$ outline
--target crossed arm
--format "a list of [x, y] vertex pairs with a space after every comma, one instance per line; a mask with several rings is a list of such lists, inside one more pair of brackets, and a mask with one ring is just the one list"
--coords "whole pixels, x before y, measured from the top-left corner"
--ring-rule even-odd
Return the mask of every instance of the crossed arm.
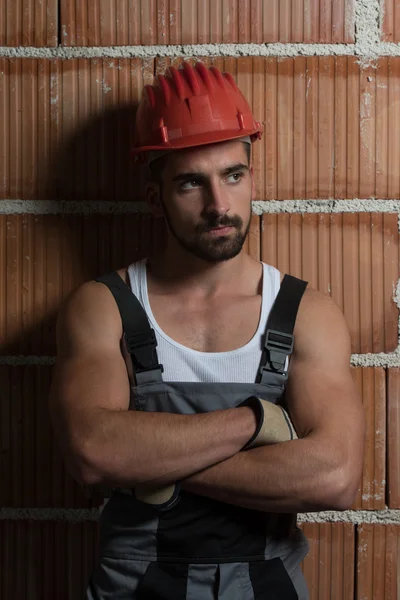
[[296, 347], [292, 358], [286, 399], [291, 416], [301, 439], [240, 452], [255, 430], [255, 418], [251, 409], [246, 407], [195, 415], [180, 415], [129, 411], [129, 381], [120, 346], [122, 332], [119, 314], [111, 295], [102, 284], [90, 283], [82, 287], [65, 305], [58, 322], [58, 357], [50, 398], [52, 421], [70, 471], [81, 483], [128, 487], [144, 482], [162, 485], [180, 480], [183, 489], [254, 509], [281, 512], [347, 508], [353, 501], [361, 474], [364, 436], [364, 413], [349, 370], [350, 345], [342, 314], [330, 300], [312, 291], [306, 293], [299, 312], [295, 333]]
[[66, 302], [60, 314], [57, 329], [58, 356], [50, 396], [50, 412], [54, 429], [68, 467], [74, 477], [83, 484], [130, 488], [140, 483], [151, 482], [160, 486], [184, 479], [200, 470], [234, 456], [252, 436], [256, 428], [256, 420], [252, 410], [247, 407], [216, 411], [198, 415], [182, 415], [133, 411], [129, 410], [130, 391], [127, 367], [121, 351], [122, 326], [117, 306], [108, 289], [102, 284], [93, 282], [85, 285]]
[[183, 484], [184, 489], [245, 507], [276, 512], [303, 512], [317, 510], [335, 509], [339, 510], [349, 508], [355, 499], [362, 471], [365, 429], [364, 411], [350, 371], [350, 340], [342, 314], [331, 300], [311, 290], [303, 300], [297, 321], [295, 333], [295, 349], [290, 367], [286, 399], [291, 418], [301, 439], [242, 452], [227, 460], [190, 477]]

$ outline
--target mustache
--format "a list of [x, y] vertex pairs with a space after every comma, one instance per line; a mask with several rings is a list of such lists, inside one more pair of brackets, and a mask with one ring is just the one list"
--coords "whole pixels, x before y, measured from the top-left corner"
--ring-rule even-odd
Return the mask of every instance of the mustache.
[[234, 227], [239, 229], [243, 226], [243, 221], [238, 215], [231, 217], [225, 215], [221, 217], [217, 217], [210, 215], [206, 222], [201, 223], [197, 225], [196, 230], [197, 233], [202, 233], [207, 232], [215, 228], [220, 227]]

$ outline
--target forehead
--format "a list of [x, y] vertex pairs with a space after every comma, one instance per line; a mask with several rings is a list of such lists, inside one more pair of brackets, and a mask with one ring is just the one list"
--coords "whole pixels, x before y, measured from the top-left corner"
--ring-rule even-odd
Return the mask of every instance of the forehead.
[[164, 174], [171, 177], [175, 176], [180, 172], [188, 171], [193, 172], [206, 172], [210, 173], [220, 171], [236, 163], [243, 163], [247, 164], [247, 157], [243, 141], [234, 140], [232, 141], [207, 145], [170, 153], [165, 166]]

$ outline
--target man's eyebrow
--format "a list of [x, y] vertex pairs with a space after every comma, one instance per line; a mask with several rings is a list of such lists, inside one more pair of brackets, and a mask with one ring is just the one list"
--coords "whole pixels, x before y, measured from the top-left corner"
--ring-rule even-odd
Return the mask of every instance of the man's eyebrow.
[[235, 172], [242, 171], [249, 171], [249, 166], [243, 163], [239, 162], [222, 170], [221, 173], [223, 175], [228, 175]]
[[[182, 172], [175, 176], [172, 180], [173, 182], [178, 181], [187, 181], [192, 179], [203, 180], [207, 179], [209, 177], [206, 173], [199, 171], [193, 172]], [[250, 166], [240, 162], [225, 168], [221, 170], [219, 174], [226, 176], [232, 173], [245, 170], [248, 171]]]
[[205, 173], [198, 171], [200, 172], [184, 172], [180, 173], [174, 177], [173, 177], [172, 181], [186, 181], [192, 179], [206, 179], [207, 175]]

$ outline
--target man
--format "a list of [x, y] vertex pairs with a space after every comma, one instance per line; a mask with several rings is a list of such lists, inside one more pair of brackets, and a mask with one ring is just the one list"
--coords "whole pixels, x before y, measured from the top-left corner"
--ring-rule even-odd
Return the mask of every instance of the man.
[[261, 135], [261, 128], [231, 76], [198, 63], [193, 67], [186, 63], [178, 70], [172, 68], [145, 88], [138, 111], [135, 153], [148, 161], [152, 176], [147, 188], [147, 199], [155, 217], [164, 216], [169, 227], [166, 251], [83, 285], [64, 304], [58, 321], [58, 356], [50, 403], [54, 426], [70, 470], [81, 484], [109, 486], [114, 491], [101, 516], [100, 560], [87, 590], [87, 599], [202, 599], [243, 600], [309, 598], [300, 567], [308, 544], [296, 524], [296, 512], [348, 508], [354, 500], [362, 469], [365, 416], [350, 371], [350, 340], [343, 316], [334, 303], [302, 282], [248, 256], [242, 249], [249, 229], [254, 185], [249, 148]]

